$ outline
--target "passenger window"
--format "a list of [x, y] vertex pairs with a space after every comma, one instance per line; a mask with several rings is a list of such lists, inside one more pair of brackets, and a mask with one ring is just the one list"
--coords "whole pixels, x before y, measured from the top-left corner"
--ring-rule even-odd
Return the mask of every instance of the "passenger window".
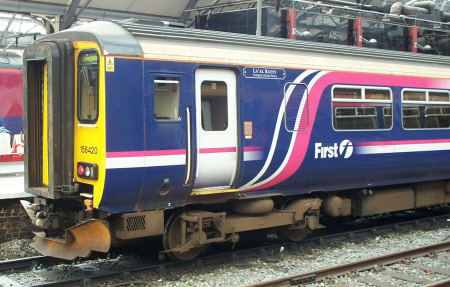
[[418, 107], [416, 106], [404, 106], [403, 109], [403, 127], [407, 129], [412, 129], [421, 127], [420, 126], [420, 111]]
[[425, 92], [417, 91], [405, 91], [403, 94], [403, 100], [406, 101], [424, 101], [426, 100], [426, 96]]
[[80, 122], [87, 123], [96, 123], [98, 116], [98, 88], [99, 72], [98, 65], [98, 56], [96, 51], [88, 50], [80, 52], [78, 60], [78, 118]]
[[333, 99], [361, 99], [362, 97], [361, 93], [361, 89], [349, 88], [335, 88], [333, 91]]
[[448, 106], [429, 106], [425, 107], [425, 113], [426, 123], [425, 121], [426, 128], [449, 128], [450, 126], [450, 105]]
[[179, 80], [175, 78], [158, 77], [154, 81], [154, 118], [157, 120], [180, 120], [179, 108], [180, 98], [180, 89]]
[[344, 107], [342, 108], [336, 108], [335, 116], [336, 118], [336, 123], [335, 128], [344, 130], [349, 129], [375, 129], [377, 125], [376, 126], [376, 121], [377, 117], [375, 108], [356, 108]]
[[227, 129], [228, 125], [228, 118], [227, 95], [227, 86], [225, 82], [221, 81], [203, 81], [201, 85], [201, 121], [203, 130], [208, 131], [223, 131]]
[[403, 91], [402, 101], [403, 127], [406, 129], [417, 129], [422, 128], [426, 129], [445, 128], [450, 128], [450, 93], [445, 91], [432, 91], [428, 90], [418, 91]]
[[385, 100], [390, 101], [390, 91], [388, 90], [370, 89], [365, 89], [365, 99], [368, 100]]
[[449, 102], [450, 104], [450, 93], [446, 92], [431, 92], [430, 90], [429, 95], [429, 101], [438, 102]]
[[385, 129], [390, 129], [392, 126], [392, 103], [391, 92], [389, 89], [381, 88], [358, 88], [336, 87], [332, 91], [333, 105], [333, 125], [336, 130], [362, 130]]
[[392, 108], [390, 107], [387, 107], [383, 108], [384, 128], [385, 127], [392, 127]]
[[308, 96], [308, 92], [307, 85], [303, 83], [289, 83], [285, 85], [284, 92], [284, 99], [283, 101], [285, 106], [284, 119], [285, 128], [288, 132], [301, 131], [305, 131], [309, 129], [309, 119]]

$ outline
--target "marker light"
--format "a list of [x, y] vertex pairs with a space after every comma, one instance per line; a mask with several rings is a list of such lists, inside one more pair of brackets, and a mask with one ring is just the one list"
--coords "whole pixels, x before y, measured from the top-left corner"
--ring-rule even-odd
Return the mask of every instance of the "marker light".
[[90, 177], [91, 173], [90, 169], [88, 166], [85, 170], [84, 176], [85, 175], [86, 177]]
[[86, 179], [94, 180], [98, 179], [98, 165], [93, 163], [78, 162], [77, 165], [77, 171], [78, 177]]
[[78, 175], [80, 176], [84, 175], [84, 169], [83, 165], [79, 164], [78, 167]]

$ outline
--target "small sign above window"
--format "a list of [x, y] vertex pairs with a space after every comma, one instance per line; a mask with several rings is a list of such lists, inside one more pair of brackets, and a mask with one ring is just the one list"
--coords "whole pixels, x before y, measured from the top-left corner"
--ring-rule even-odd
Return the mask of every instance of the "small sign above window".
[[261, 67], [245, 67], [243, 71], [243, 74], [245, 78], [267, 79], [275, 79], [282, 80], [284, 79], [286, 74], [284, 69], [267, 68]]

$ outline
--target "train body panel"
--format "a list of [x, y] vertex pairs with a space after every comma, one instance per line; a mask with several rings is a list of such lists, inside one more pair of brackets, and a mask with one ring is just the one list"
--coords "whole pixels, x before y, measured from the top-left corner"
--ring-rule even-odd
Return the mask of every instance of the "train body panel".
[[[363, 74], [359, 73], [295, 70], [280, 68], [206, 65], [201, 63], [116, 58], [114, 72], [106, 74], [111, 80], [111, 93], [106, 93], [106, 99], [115, 98], [120, 102], [125, 92], [133, 96], [134, 105], [126, 106], [122, 103], [107, 109], [109, 111], [107, 137], [107, 161], [122, 160], [124, 165], [133, 160], [132, 167], [107, 169], [107, 182], [110, 178], [114, 183], [105, 187], [101, 208], [117, 212], [129, 212], [136, 209], [146, 209], [182, 206], [189, 195], [190, 189], [188, 182], [195, 188], [198, 156], [198, 132], [200, 128], [194, 116], [200, 107], [194, 103], [195, 87], [195, 71], [204, 67], [232, 71], [236, 76], [236, 109], [240, 114], [236, 118], [240, 132], [238, 150], [239, 160], [233, 185], [228, 187], [248, 192], [260, 190], [287, 195], [303, 194], [318, 191], [331, 191], [388, 185], [448, 178], [450, 170], [445, 163], [449, 155], [449, 142], [448, 129], [433, 129], [405, 130], [402, 125], [402, 91], [406, 89], [427, 89], [448, 92], [449, 80], [401, 76]], [[333, 124], [332, 89], [336, 86], [382, 89], [389, 91], [391, 98], [388, 105], [393, 111], [393, 127], [369, 130], [335, 130]], [[155, 120], [152, 94], [155, 80], [163, 78], [178, 79], [180, 92], [179, 117], [175, 120]], [[284, 110], [294, 111], [294, 115], [299, 115], [297, 131], [286, 131]], [[187, 175], [188, 163], [187, 106], [190, 110], [191, 140], [191, 173]], [[308, 87], [292, 84], [291, 99], [286, 107], [283, 89], [290, 83], [302, 83]], [[121, 208], [111, 210], [107, 203], [113, 198]], [[133, 181], [121, 182], [119, 178], [129, 174]], [[258, 69], [267, 74], [247, 76]], [[163, 184], [169, 184], [169, 190], [160, 191]], [[128, 190], [127, 195], [119, 196], [124, 189]], [[210, 187], [223, 186], [220, 182]], [[430, 166], [424, 165], [423, 161], [430, 162]], [[245, 128], [252, 130], [245, 135]], [[291, 124], [296, 120], [286, 119]], [[128, 67], [132, 62], [134, 69]], [[117, 117], [119, 111], [123, 116]]]

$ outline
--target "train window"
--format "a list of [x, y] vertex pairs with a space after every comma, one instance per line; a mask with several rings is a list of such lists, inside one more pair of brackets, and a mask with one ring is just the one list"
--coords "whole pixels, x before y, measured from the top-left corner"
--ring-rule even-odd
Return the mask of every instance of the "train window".
[[180, 87], [179, 80], [175, 78], [158, 77], [154, 81], [154, 118], [157, 120], [180, 120], [179, 110], [180, 94]]
[[449, 128], [450, 126], [450, 106], [428, 106], [426, 107], [425, 108], [425, 127], [428, 128]]
[[361, 99], [362, 97], [361, 89], [349, 88], [335, 88], [333, 91], [333, 98], [336, 99]]
[[357, 129], [355, 130], [366, 129], [377, 129], [376, 121], [377, 117], [376, 113], [376, 109], [372, 107], [362, 107], [358, 108], [348, 107], [335, 108], [335, 128], [343, 130], [350, 130]]
[[383, 109], [384, 127], [388, 127], [388, 128], [392, 127], [392, 108], [390, 107], [384, 107]]
[[405, 91], [403, 94], [403, 100], [406, 101], [425, 101], [426, 97], [426, 95], [424, 91]]
[[223, 131], [227, 129], [228, 125], [228, 118], [227, 95], [227, 86], [225, 82], [221, 81], [203, 81], [201, 85], [201, 121], [203, 130], [208, 131]]
[[407, 91], [403, 91], [402, 111], [403, 117], [402, 121], [404, 129], [425, 129], [450, 128], [450, 93], [446, 91], [432, 91], [428, 90], [412, 91], [405, 90]]
[[450, 102], [450, 93], [446, 92], [431, 92], [430, 90], [429, 95], [429, 101], [449, 102]]
[[81, 123], [96, 123], [98, 116], [98, 86], [99, 72], [98, 55], [96, 51], [90, 50], [80, 51], [78, 59], [78, 118]]
[[[284, 119], [284, 123], [285, 129], [289, 132], [300, 131], [304, 131], [309, 129], [309, 119], [308, 96], [308, 89], [306, 84], [302, 83], [287, 83], [284, 88], [284, 99], [283, 101], [285, 106]], [[301, 116], [299, 119], [299, 114]]]
[[332, 92], [333, 96], [333, 126], [335, 130], [362, 130], [385, 129], [390, 129], [392, 126], [392, 102], [391, 91], [385, 88], [381, 88], [361, 87], [362, 88], [335, 87]]
[[420, 128], [420, 111], [418, 107], [416, 106], [404, 106], [403, 109], [403, 127], [409, 129]]
[[365, 89], [365, 99], [368, 100], [386, 100], [390, 101], [391, 99], [390, 91], [389, 90], [373, 89]]

